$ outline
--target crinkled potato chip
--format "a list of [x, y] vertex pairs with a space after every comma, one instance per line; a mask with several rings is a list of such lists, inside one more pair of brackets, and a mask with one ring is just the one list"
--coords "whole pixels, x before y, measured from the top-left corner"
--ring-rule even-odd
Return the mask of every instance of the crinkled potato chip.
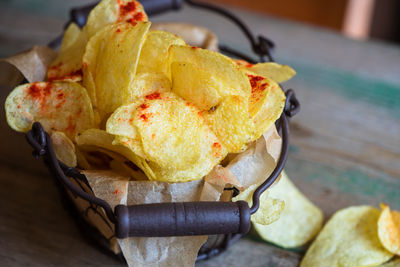
[[231, 95], [238, 95], [247, 96], [239, 92], [235, 91], [234, 88], [231, 88], [215, 75], [204, 70], [189, 62], [173, 62], [171, 65], [172, 91], [189, 102], [195, 104], [201, 111], [208, 110], [221, 102], [224, 97]]
[[221, 103], [212, 110], [202, 113], [207, 123], [221, 141], [223, 146], [227, 148], [229, 153], [238, 153], [244, 151], [248, 143], [254, 140], [255, 126], [248, 113], [248, 104], [247, 99], [239, 96], [228, 96]]
[[[268, 225], [278, 220], [281, 214], [285, 207], [285, 202], [279, 198], [274, 198], [270, 196], [268, 190], [261, 194], [260, 200], [260, 204], [259, 208], [256, 213], [251, 216], [251, 221], [255, 224], [264, 225]], [[248, 202], [249, 206], [253, 205], [252, 204], [252, 200], [253, 194], [259, 185], [260, 184], [254, 184], [246, 189], [237, 196], [232, 199], [232, 201], [244, 200], [244, 201]]]
[[352, 267], [375, 266], [383, 263], [389, 260], [393, 255], [383, 247], [379, 240], [378, 235], [377, 225], [380, 214], [380, 212], [377, 208], [369, 206], [354, 206], [336, 212], [323, 228], [308, 250], [300, 265], [302, 267], [334, 267], [345, 266]]
[[258, 75], [271, 79], [278, 83], [281, 83], [286, 81], [290, 79], [294, 76], [296, 75], [296, 74], [295, 70], [290, 67], [291, 66], [283, 65], [273, 62], [268, 62], [253, 64], [251, 64], [243, 60], [236, 60], [236, 63], [240, 66], [246, 71], [250, 71], [257, 74]]
[[87, 35], [90, 38], [103, 28], [108, 25], [115, 22], [126, 22], [130, 23], [134, 25], [139, 21], [147, 21], [147, 16], [144, 11], [143, 7], [138, 1], [130, 0], [103, 0], [89, 13], [88, 19], [84, 28], [84, 31]]
[[169, 48], [169, 59], [171, 64], [174, 62], [187, 62], [192, 64], [205, 71], [214, 75], [219, 79], [223, 81], [226, 87], [234, 91], [239, 95], [250, 96], [251, 90], [250, 84], [244, 72], [240, 71], [238, 67], [233, 60], [217, 52], [196, 47], [173, 45]]
[[53, 148], [58, 160], [59, 160], [65, 164], [70, 167], [75, 167], [77, 164], [77, 158], [75, 152], [75, 147], [71, 140], [62, 132], [60, 132], [54, 131], [51, 135], [51, 139], [53, 146]]
[[141, 51], [140, 57], [137, 69], [138, 72], [145, 72], [162, 73], [169, 77], [168, 62], [168, 50], [171, 45], [186, 45], [185, 41], [177, 35], [163, 31], [155, 31], [153, 30], [148, 32], [146, 40]]
[[77, 83], [71, 82], [38, 82], [18, 86], [8, 96], [5, 104], [7, 120], [10, 127], [17, 131], [24, 132], [29, 131], [33, 122], [37, 121], [41, 123], [47, 132], [56, 131], [64, 132], [68, 137], [73, 140], [76, 134], [94, 126], [94, 117], [91, 103], [86, 91], [82, 86]]
[[264, 225], [254, 222], [253, 226], [260, 236], [265, 240], [285, 248], [293, 248], [301, 246], [305, 244], [317, 235], [322, 226], [323, 220], [323, 215], [322, 211], [307, 199], [296, 187], [290, 180], [284, 171], [279, 182], [268, 190], [270, 198], [278, 198], [285, 202], [285, 207], [278, 220], [269, 225]]
[[156, 180], [168, 182], [181, 182], [199, 179], [208, 173], [226, 154], [226, 150], [219, 142], [217, 138], [205, 123], [197, 108], [172, 93], [160, 93], [156, 92], [145, 97], [127, 106], [123, 106], [116, 110], [107, 122], [107, 131], [113, 134], [126, 137], [131, 140], [135, 140], [139, 139], [133, 146], [142, 146], [146, 161], [156, 176]]
[[130, 99], [131, 95], [130, 90], [135, 79], [137, 64], [142, 46], [145, 40], [146, 34], [150, 26], [150, 22], [139, 22], [134, 26], [128, 23], [118, 23], [107, 26], [91, 38], [88, 43], [83, 59], [83, 66], [84, 84], [87, 89], [96, 109], [99, 111], [101, 119], [108, 114], [112, 113], [115, 109], [124, 104]]
[[50, 65], [47, 73], [47, 77], [48, 81], [78, 81], [82, 80], [82, 59], [87, 41], [87, 39], [85, 35], [79, 28], [75, 23], [71, 23], [64, 34], [60, 50], [57, 56], [54, 61]]
[[382, 213], [381, 214], [378, 221], [378, 232], [379, 238], [382, 244], [387, 250], [396, 255], [400, 255], [400, 211], [391, 211], [389, 207], [385, 204], [381, 204]]

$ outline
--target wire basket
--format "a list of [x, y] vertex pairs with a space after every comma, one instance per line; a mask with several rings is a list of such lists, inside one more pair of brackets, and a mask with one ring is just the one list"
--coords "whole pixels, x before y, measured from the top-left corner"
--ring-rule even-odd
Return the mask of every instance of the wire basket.
[[[284, 110], [281, 116], [276, 122], [277, 129], [282, 138], [282, 149], [277, 165], [269, 177], [254, 191], [252, 206], [243, 201], [231, 202], [192, 202], [147, 204], [130, 206], [119, 205], [113, 210], [107, 202], [99, 198], [95, 197], [85, 176], [78, 169], [67, 166], [57, 159], [49, 136], [38, 122], [34, 123], [31, 130], [26, 134], [27, 141], [34, 149], [33, 154], [36, 158], [43, 157], [45, 163], [59, 187], [64, 202], [86, 234], [99, 245], [109, 251], [115, 238], [138, 237], [156, 237], [179, 236], [208, 235], [208, 240], [201, 248], [198, 254], [197, 260], [207, 259], [224, 251], [232, 244], [249, 231], [251, 223], [250, 216], [258, 210], [260, 203], [260, 196], [267, 188], [271, 186], [280, 174], [286, 162], [289, 148], [289, 136], [288, 119], [293, 116], [299, 111], [300, 105], [292, 88], [285, 91], [286, 99]], [[259, 62], [274, 61], [270, 51], [274, 46], [273, 42], [262, 36], [255, 37], [245, 24], [233, 14], [222, 8], [213, 5], [201, 3], [189, 0], [143, 0], [142, 3], [148, 15], [153, 15], [175, 9], [180, 9], [185, 3], [194, 7], [205, 9], [219, 14], [226, 17], [238, 26], [249, 40], [253, 52], [259, 56]], [[81, 27], [85, 25], [89, 12], [96, 4], [72, 9], [69, 23], [74, 22]], [[258, 62], [248, 56], [221, 44], [218, 48], [223, 52], [253, 63]], [[106, 230], [100, 231], [98, 227], [94, 227], [89, 221], [89, 216], [96, 216]], [[48, 44], [53, 49], [59, 46], [63, 35]], [[184, 218], [191, 218], [192, 224], [186, 224]], [[237, 194], [238, 190], [234, 188], [227, 188], [224, 190], [232, 190]], [[103, 231], [108, 231], [110, 234], [106, 237]], [[123, 259], [122, 252], [118, 254]]]

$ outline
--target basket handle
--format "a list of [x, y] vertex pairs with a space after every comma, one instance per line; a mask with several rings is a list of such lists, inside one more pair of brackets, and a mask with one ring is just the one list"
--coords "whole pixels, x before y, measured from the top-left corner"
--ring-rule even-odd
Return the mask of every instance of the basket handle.
[[208, 235], [236, 233], [245, 234], [250, 230], [250, 210], [248, 204], [244, 201], [238, 201], [236, 202], [185, 202], [146, 204], [129, 206], [123, 205], [117, 205], [114, 212], [116, 219], [115, 230], [117, 238], [136, 237], [156, 237], [179, 236]]

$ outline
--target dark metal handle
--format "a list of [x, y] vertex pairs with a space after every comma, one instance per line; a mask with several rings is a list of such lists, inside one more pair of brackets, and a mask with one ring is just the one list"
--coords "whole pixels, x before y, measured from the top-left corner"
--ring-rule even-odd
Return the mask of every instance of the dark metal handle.
[[130, 206], [120, 205], [116, 206], [114, 213], [116, 218], [115, 230], [117, 238], [136, 237], [156, 237], [179, 236], [207, 235], [236, 233], [245, 234], [250, 230], [250, 210], [246, 201], [239, 201], [237, 202], [193, 202], [167, 203], [147, 204]]

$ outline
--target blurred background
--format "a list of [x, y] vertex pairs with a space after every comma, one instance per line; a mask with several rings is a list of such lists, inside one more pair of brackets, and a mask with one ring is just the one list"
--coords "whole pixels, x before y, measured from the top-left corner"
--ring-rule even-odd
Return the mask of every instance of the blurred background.
[[207, 0], [210, 2], [227, 4], [278, 17], [328, 28], [340, 32], [349, 37], [357, 39], [369, 39], [369, 38], [386, 40], [392, 42], [400, 43], [400, 1], [396, 0], [326, 0], [322, 1], [318, 0], [254, 0], [250, 1], [236, 0]]

